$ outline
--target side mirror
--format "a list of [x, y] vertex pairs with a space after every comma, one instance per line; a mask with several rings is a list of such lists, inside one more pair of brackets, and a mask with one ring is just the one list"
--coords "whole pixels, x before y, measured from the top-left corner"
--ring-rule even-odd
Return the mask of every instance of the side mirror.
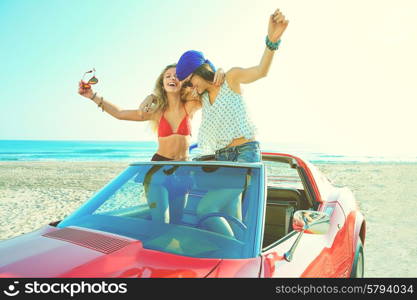
[[301, 238], [304, 233], [311, 234], [325, 234], [329, 231], [330, 225], [330, 217], [326, 213], [314, 211], [304, 210], [296, 211], [293, 217], [293, 222], [292, 226], [295, 231], [299, 232], [299, 235], [290, 249], [290, 250], [284, 253], [284, 257], [288, 262], [292, 261], [295, 250], [296, 249]]
[[293, 217], [293, 221], [292, 225], [294, 230], [300, 232], [311, 234], [326, 234], [330, 227], [330, 217], [326, 213], [314, 211], [302, 210], [298, 210], [300, 211], [296, 211]]

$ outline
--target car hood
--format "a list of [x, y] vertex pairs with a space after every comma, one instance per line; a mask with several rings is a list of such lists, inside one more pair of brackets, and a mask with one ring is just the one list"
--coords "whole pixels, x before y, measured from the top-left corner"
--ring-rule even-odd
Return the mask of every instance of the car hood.
[[119, 236], [80, 228], [67, 228], [61, 229], [49, 226], [45, 226], [39, 230], [16, 238], [0, 242], [0, 277], [189, 277], [205, 277], [213, 271], [221, 260], [186, 257], [153, 250], [144, 249], [140, 241]]

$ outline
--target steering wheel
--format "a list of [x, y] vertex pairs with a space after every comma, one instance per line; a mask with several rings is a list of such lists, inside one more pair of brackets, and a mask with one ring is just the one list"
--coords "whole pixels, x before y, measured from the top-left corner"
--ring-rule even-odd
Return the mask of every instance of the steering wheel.
[[[221, 212], [217, 212], [213, 213], [209, 213], [202, 216], [199, 220], [197, 224], [197, 227], [201, 228], [202, 227], [202, 223], [208, 219], [214, 217], [222, 217], [231, 222], [235, 224], [240, 228], [242, 232], [245, 232], [247, 230], [247, 226], [240, 220], [237, 218], [233, 216], [231, 216]], [[236, 233], [234, 229], [232, 227], [233, 232], [235, 235], [236, 237]]]

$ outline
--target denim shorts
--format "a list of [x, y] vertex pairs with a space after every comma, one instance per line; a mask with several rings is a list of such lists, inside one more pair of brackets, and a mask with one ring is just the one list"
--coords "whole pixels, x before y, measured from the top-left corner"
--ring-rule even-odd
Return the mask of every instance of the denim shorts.
[[259, 142], [253, 141], [238, 146], [228, 147], [215, 151], [215, 160], [220, 161], [225, 161], [246, 162], [261, 162], [261, 156]]

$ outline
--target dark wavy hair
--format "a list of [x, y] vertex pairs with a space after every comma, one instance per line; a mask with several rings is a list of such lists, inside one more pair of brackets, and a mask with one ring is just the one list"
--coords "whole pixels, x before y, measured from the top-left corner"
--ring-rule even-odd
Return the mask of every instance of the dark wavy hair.
[[199, 67], [192, 73], [195, 75], [197, 75], [210, 82], [213, 82], [215, 73], [214, 72], [209, 65], [210, 64], [204, 63], [206, 64], [203, 64]]

